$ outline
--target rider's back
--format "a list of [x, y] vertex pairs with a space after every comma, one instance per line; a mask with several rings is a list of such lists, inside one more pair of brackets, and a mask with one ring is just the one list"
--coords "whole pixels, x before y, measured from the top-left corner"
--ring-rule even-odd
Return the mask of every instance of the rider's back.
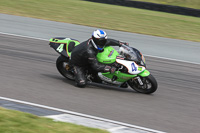
[[97, 53], [96, 51], [95, 53], [95, 50], [91, 44], [90, 45], [89, 40], [88, 40], [86, 41], [85, 41], [80, 44], [74, 48], [71, 55], [71, 59], [70, 63], [74, 65], [84, 67], [82, 66], [87, 66], [89, 65], [88, 61], [88, 57], [94, 56], [95, 59], [97, 57], [95, 57]]

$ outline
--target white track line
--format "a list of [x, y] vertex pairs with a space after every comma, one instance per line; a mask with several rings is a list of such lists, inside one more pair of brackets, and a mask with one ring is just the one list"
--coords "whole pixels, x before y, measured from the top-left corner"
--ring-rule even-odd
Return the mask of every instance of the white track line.
[[130, 127], [128, 128], [133, 128], [141, 130], [150, 132], [155, 133], [166, 133], [161, 131], [160, 131], [147, 128], [138, 126], [125, 123], [120, 122], [107, 119], [102, 118], [89, 115], [79, 113], [66, 110], [52, 107], [38, 104], [33, 103], [19, 100], [3, 97], [0, 97], [1, 100], [5, 100], [15, 102], [17, 103], [29, 105], [42, 108], [56, 111], [60, 112], [74, 115], [88, 118], [97, 120], [111, 123], [116, 124], [123, 126]]
[[35, 39], [39, 40], [48, 41], [48, 39], [39, 38], [27, 36], [14, 34], [8, 33], [0, 32], [0, 34], [9, 35], [13, 36], [26, 38]]
[[112, 132], [115, 131], [126, 128], [128, 127], [122, 126], [118, 127], [108, 129], [108, 131]]
[[187, 61], [175, 59], [164, 57], [155, 56], [149, 55], [145, 55], [144, 53], [144, 57], [145, 56], [156, 58], [162, 59], [175, 61], [180, 62], [193, 64], [198, 65], [200, 65], [200, 63]]
[[[161, 59], [169, 60], [181, 62], [193, 64], [200, 65], [200, 63], [193, 62], [181, 60], [169, 58], [156, 56], [148, 55], [143, 54], [145, 55], [143, 56], [147, 56]], [[49, 41], [50, 40], [46, 39], [34, 37], [27, 36], [14, 34], [8, 33], [0, 32], [0, 34], [9, 35], [20, 37], [28, 38], [33, 39], [41, 40], [45, 41]]]

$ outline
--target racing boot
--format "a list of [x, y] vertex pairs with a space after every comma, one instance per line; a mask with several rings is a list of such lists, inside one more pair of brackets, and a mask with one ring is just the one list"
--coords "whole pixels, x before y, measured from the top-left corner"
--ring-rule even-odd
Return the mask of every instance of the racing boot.
[[77, 86], [83, 88], [85, 87], [87, 83], [85, 75], [84, 68], [76, 66], [74, 66], [75, 79], [76, 85]]

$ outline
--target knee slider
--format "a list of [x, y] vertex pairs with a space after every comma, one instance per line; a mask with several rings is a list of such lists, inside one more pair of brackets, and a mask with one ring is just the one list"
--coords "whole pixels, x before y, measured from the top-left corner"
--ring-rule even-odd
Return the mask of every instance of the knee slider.
[[85, 87], [86, 86], [86, 82], [84, 80], [80, 80], [82, 81], [77, 82], [77, 86], [80, 87]]

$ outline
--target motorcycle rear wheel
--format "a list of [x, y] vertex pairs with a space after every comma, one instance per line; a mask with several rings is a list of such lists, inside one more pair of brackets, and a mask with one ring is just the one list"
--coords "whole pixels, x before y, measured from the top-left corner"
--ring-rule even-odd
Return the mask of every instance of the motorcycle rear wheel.
[[69, 62], [69, 58], [65, 57], [61, 55], [61, 56], [58, 57], [56, 62], [56, 66], [60, 74], [66, 78], [70, 80], [74, 80], [74, 77], [73, 68], [70, 68]]
[[150, 94], [155, 92], [157, 89], [157, 85], [158, 87], [156, 79], [150, 74], [149, 76], [145, 77], [140, 77], [143, 83], [143, 85], [140, 85], [137, 79], [132, 79], [128, 81], [129, 86], [136, 91], [140, 93], [146, 94]]

